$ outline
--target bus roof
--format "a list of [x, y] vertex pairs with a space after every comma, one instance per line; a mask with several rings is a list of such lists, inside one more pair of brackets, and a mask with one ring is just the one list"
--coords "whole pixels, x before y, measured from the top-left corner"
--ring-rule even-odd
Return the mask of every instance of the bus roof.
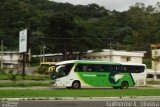
[[145, 64], [141, 64], [133, 63], [119, 63], [122, 65], [132, 65], [143, 66], [147, 66]]
[[138, 65], [141, 66], [139, 65], [143, 66], [147, 66], [144, 64], [130, 63], [124, 63], [114, 62], [102, 61], [98, 61], [84, 60], [70, 60], [66, 61], [63, 61], [56, 64], [57, 65], [65, 64], [72, 63], [77, 63], [90, 64], [109, 64], [122, 65]]
[[112, 62], [102, 61], [98, 61], [84, 60], [70, 60], [66, 61], [63, 61], [56, 64], [57, 65], [65, 64], [70, 63], [79, 63], [92, 64], [90, 63], [95, 64], [119, 64], [121, 63]]

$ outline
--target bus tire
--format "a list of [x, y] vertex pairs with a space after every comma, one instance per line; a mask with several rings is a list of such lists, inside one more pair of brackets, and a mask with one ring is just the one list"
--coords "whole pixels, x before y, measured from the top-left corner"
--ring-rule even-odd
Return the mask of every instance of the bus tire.
[[113, 89], [119, 89], [120, 87], [113, 86]]
[[79, 81], [74, 81], [72, 84], [72, 89], [80, 89], [81, 87], [81, 85]]
[[66, 87], [67, 89], [71, 89], [73, 87]]
[[123, 81], [121, 84], [121, 87], [119, 88], [123, 89], [127, 89], [129, 85], [127, 81]]

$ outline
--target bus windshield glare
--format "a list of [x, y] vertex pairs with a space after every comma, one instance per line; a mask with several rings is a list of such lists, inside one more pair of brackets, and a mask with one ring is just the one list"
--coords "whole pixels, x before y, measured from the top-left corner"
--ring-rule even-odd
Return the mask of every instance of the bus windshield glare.
[[51, 78], [54, 79], [60, 78], [68, 75], [73, 66], [73, 64], [63, 64], [61, 65], [57, 65], [55, 68], [55, 70], [52, 75]]

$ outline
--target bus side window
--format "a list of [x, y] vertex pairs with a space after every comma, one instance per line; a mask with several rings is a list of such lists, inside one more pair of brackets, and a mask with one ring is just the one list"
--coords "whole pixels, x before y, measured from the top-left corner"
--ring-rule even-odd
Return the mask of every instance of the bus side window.
[[101, 65], [101, 68], [103, 72], [110, 72], [112, 70], [112, 66], [108, 65]]
[[132, 73], [134, 73], [134, 69], [135, 71], [134, 66], [126, 66], [126, 71]]
[[85, 72], [90, 71], [88, 69], [88, 65], [82, 64], [78, 64], [75, 70], [77, 72]]
[[96, 72], [103, 72], [102, 66], [101, 65], [97, 65], [95, 66]]
[[127, 72], [127, 70], [126, 66], [122, 66], [124, 70], [124, 72]]
[[118, 71], [119, 72], [124, 72], [122, 73], [126, 72], [126, 67], [122, 65], [120, 65], [120, 67], [119, 65], [117, 69]]
[[116, 67], [116, 71], [119, 72], [123, 72], [124, 71], [122, 66], [121, 65], [117, 65]]
[[109, 71], [112, 72], [116, 72], [117, 70], [117, 66], [115, 65], [110, 65], [109, 67]]
[[140, 73], [144, 72], [144, 66], [135, 66], [135, 73]]
[[81, 72], [88, 72], [92, 71], [92, 66], [91, 66], [88, 64], [79, 64], [76, 69], [77, 70]]
[[75, 72], [82, 72], [83, 70], [83, 65], [81, 64], [77, 64], [76, 69], [75, 67]]
[[99, 72], [100, 70], [100, 65], [96, 64], [91, 64], [93, 65], [89, 65], [89, 71], [95, 72]]

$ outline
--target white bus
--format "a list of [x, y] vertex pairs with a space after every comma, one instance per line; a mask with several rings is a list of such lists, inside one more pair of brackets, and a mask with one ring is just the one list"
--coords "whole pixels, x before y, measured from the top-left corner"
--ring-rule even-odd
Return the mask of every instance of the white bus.
[[110, 87], [108, 86], [115, 88], [127, 88], [133, 86], [138, 83], [140, 83], [143, 85], [145, 85], [146, 74], [145, 70], [146, 66], [143, 64], [128, 64], [111, 62], [101, 61], [95, 61], [75, 60], [71, 60], [69, 61], [64, 61], [56, 64], [55, 70], [52, 75], [51, 78], [51, 83], [55, 86], [61, 87], [62, 86], [68, 88], [78, 89], [82, 87]]

